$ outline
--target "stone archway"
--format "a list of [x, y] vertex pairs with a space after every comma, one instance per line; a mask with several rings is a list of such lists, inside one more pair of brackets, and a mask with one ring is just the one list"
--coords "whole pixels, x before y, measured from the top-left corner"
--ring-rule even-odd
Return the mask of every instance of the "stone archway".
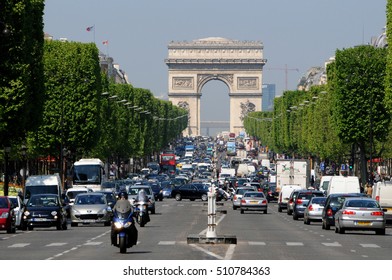
[[256, 41], [239, 41], [216, 37], [212, 37], [189, 42], [171, 42], [168, 47], [168, 57], [165, 61], [169, 68], [168, 91], [169, 100], [175, 105], [183, 107], [185, 106], [189, 112], [189, 120], [188, 127], [184, 134], [192, 136], [200, 135], [200, 105], [201, 91], [204, 85], [211, 80], [219, 80], [226, 84], [229, 89], [230, 105], [230, 131], [239, 134], [243, 129], [243, 119], [246, 114], [251, 111], [261, 111], [262, 105], [262, 71], [266, 61], [263, 57], [263, 43]]

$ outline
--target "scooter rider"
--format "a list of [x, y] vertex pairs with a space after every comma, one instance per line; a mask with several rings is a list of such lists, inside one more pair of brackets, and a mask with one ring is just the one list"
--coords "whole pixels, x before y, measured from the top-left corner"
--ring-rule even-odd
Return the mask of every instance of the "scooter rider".
[[[137, 204], [139, 202], [143, 202], [147, 204], [147, 205], [151, 202], [146, 193], [144, 189], [141, 189], [138, 193], [138, 194], [135, 199], [135, 204]], [[148, 212], [148, 208], [147, 206], [146, 217], [146, 221], [149, 222], [150, 220], [149, 214]]]
[[[132, 206], [128, 199], [128, 195], [126, 191], [121, 191], [118, 196], [118, 199], [116, 203], [113, 208], [113, 211], [118, 211], [122, 213], [124, 213], [132, 211]], [[138, 232], [134, 223], [132, 223], [132, 225], [128, 228], [129, 232], [128, 237], [129, 239], [127, 244], [136, 245], [138, 237]], [[111, 229], [111, 244], [113, 245], [117, 244], [117, 234], [114, 228], [114, 224], [112, 222]]]

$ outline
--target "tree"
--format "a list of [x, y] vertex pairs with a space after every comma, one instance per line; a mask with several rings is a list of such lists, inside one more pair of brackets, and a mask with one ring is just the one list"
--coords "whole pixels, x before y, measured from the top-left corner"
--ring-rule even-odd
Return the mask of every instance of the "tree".
[[384, 83], [386, 68], [386, 50], [369, 46], [360, 46], [352, 48], [336, 51], [336, 58], [334, 66], [330, 71], [334, 70], [333, 74], [328, 73], [329, 80], [328, 82], [332, 89], [333, 93], [333, 120], [336, 125], [338, 136], [344, 143], [357, 145], [360, 149], [361, 153], [361, 177], [364, 183], [366, 176], [366, 165], [367, 159], [376, 153], [374, 145], [374, 140], [385, 141], [387, 136], [390, 119], [390, 115], [387, 110], [384, 101], [385, 96]]

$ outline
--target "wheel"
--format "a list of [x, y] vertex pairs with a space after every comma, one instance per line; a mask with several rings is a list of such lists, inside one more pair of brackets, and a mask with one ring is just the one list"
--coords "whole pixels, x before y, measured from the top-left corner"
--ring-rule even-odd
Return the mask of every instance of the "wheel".
[[71, 223], [71, 227], [77, 227], [78, 225], [78, 223], [72, 222]]
[[62, 225], [62, 230], [67, 230], [67, 221], [65, 221]]
[[238, 207], [233, 205], [233, 210], [236, 210], [237, 208]]
[[151, 210], [151, 214], [155, 214], [155, 208], [154, 208], [152, 209]]
[[244, 210], [242, 208], [240, 211], [241, 214], [244, 214]]
[[326, 230], [325, 229], [325, 224], [323, 220], [322, 222], [322, 229]]
[[208, 199], [207, 195], [205, 194], [203, 194], [201, 198], [202, 201], [207, 201]]
[[264, 214], [267, 214], [268, 212], [267, 208], [265, 211], [264, 209]]
[[339, 233], [339, 230], [337, 226], [335, 226], [335, 233]]
[[330, 226], [329, 223], [328, 225], [326, 221], [325, 228], [326, 230], [330, 230]]
[[345, 234], [345, 230], [341, 228], [338, 229], [339, 233], [340, 234]]
[[310, 220], [309, 219], [305, 219], [304, 217], [304, 224], [310, 225]]
[[291, 216], [293, 216], [293, 220], [298, 220], [298, 216], [295, 211], [294, 213], [293, 211], [293, 215]]
[[287, 215], [292, 215], [292, 211], [288, 209], [287, 210]]
[[282, 212], [282, 209], [279, 205], [278, 208], [278, 212]]
[[176, 202], [177, 201], [181, 201], [182, 199], [181, 194], [176, 194], [175, 197]]
[[126, 253], [126, 236], [122, 236], [121, 238], [120, 236], [119, 243], [120, 253], [124, 253], [122, 254]]
[[376, 234], [379, 235], [385, 235], [385, 231], [386, 233], [385, 229], [384, 227], [384, 229], [380, 229], [376, 230]]
[[33, 226], [29, 226], [27, 227], [29, 231], [32, 231], [33, 230]]

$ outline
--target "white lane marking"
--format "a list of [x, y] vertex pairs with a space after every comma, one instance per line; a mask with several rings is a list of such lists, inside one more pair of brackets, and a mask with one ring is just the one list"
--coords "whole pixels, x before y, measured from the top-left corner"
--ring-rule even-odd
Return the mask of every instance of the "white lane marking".
[[224, 259], [227, 260], [231, 260], [233, 256], [236, 246], [235, 244], [230, 244], [228, 250], [226, 252]]
[[252, 245], [253, 247], [253, 245], [260, 246], [264, 246], [267, 244], [265, 242], [251, 241], [250, 242], [249, 240], [248, 245]]
[[48, 247], [59, 246], [63, 246], [67, 244], [68, 243], [51, 243], [44, 246]]
[[188, 244], [192, 247], [207, 254], [208, 255], [209, 255], [213, 257], [220, 260], [223, 260], [223, 257], [220, 256], [209, 251], [194, 244]]
[[303, 246], [305, 245], [301, 242], [286, 242], [286, 245], [289, 246]]
[[334, 243], [321, 243], [325, 246], [332, 247], [342, 247], [342, 245], [337, 242], [332, 242]]
[[31, 244], [32, 243], [18, 243], [8, 246], [10, 248], [22, 248], [27, 246]]
[[379, 248], [381, 247], [376, 244], [361, 244], [359, 245], [365, 248]]
[[96, 246], [101, 244], [104, 242], [87, 242], [82, 245], [89, 246]]
[[175, 245], [176, 243], [176, 241], [160, 241], [159, 240], [158, 245]]

